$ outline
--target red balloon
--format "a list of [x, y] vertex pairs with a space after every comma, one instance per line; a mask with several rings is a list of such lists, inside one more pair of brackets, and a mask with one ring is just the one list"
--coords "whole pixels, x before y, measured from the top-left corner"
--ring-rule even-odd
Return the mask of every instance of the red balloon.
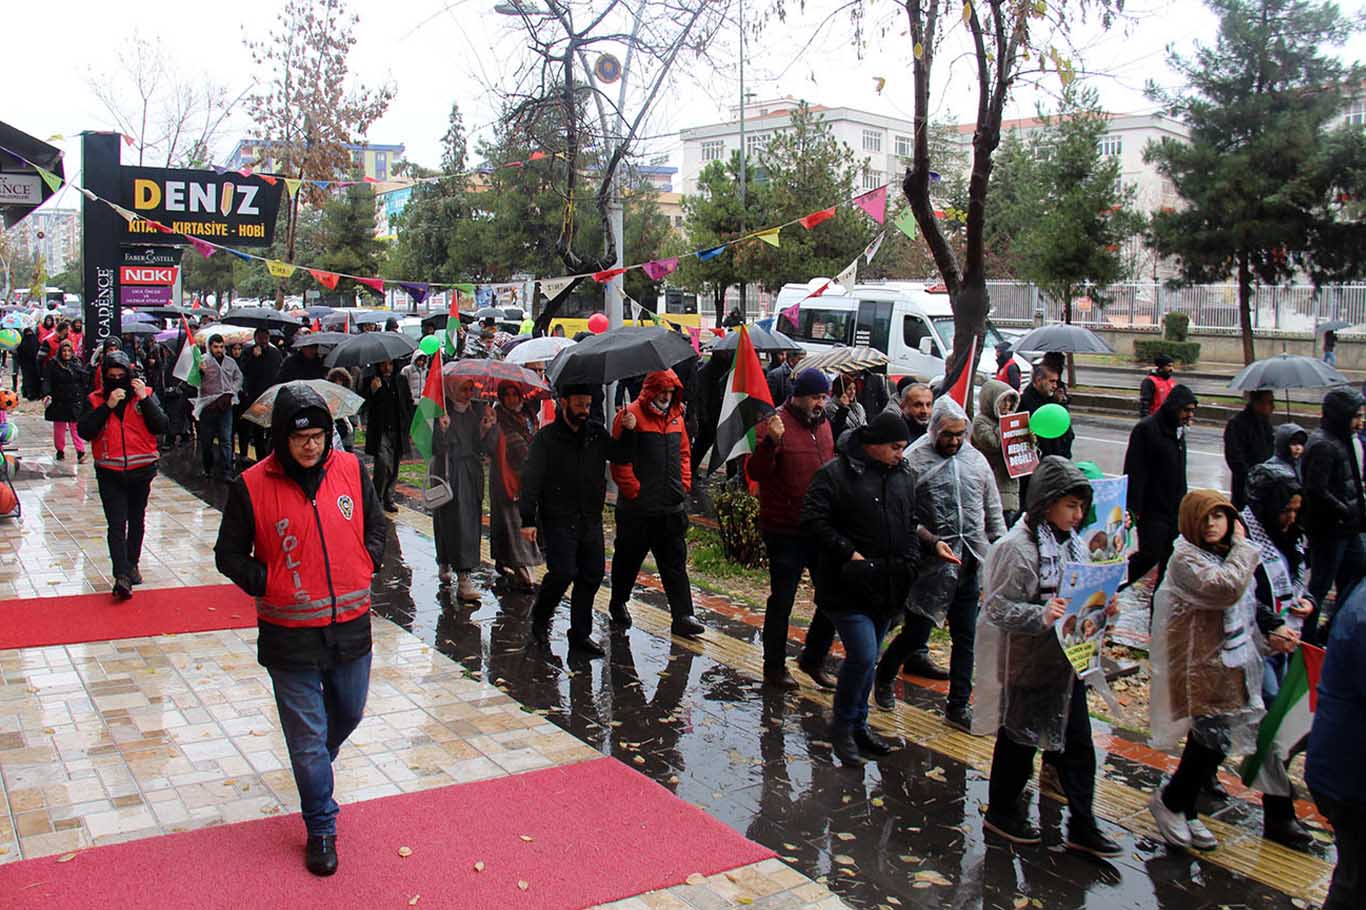
[[8, 484], [0, 483], [0, 516], [7, 516], [16, 511], [18, 503], [14, 493]]
[[600, 334], [606, 331], [609, 327], [609, 319], [604, 313], [593, 313], [588, 320], [588, 329], [594, 334]]

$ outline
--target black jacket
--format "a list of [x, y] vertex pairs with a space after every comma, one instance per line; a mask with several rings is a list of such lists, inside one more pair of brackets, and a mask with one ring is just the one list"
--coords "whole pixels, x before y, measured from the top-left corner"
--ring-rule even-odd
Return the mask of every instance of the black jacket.
[[1310, 435], [1301, 459], [1300, 472], [1304, 487], [1303, 525], [1310, 535], [1329, 535], [1346, 537], [1366, 529], [1366, 514], [1363, 504], [1360, 469], [1353, 451], [1354, 441], [1350, 425], [1356, 413], [1363, 405], [1362, 395], [1350, 387], [1330, 390], [1323, 399], [1321, 425]]
[[258, 356], [256, 347], [245, 353], [240, 362], [243, 379], [243, 389], [242, 400], [248, 405], [256, 401], [261, 394], [277, 382], [284, 362], [284, 354], [272, 345], [266, 344]]
[[299, 380], [326, 379], [327, 369], [324, 364], [324, 358], [320, 355], [311, 359], [304, 356], [301, 351], [295, 351], [284, 359], [275, 380], [276, 384]]
[[576, 433], [558, 413], [554, 421], [538, 431], [532, 439], [521, 476], [521, 488], [518, 505], [524, 527], [533, 527], [537, 524], [567, 526], [601, 524], [605, 498], [607, 462], [617, 453], [619, 445], [601, 423], [589, 419]]
[[[371, 649], [370, 612], [355, 619], [322, 627], [294, 628], [258, 621], [258, 660], [263, 666], [282, 669], [324, 669], [365, 656]], [[261, 596], [266, 590], [266, 566], [254, 557], [255, 515], [245, 481], [240, 479], [231, 485], [214, 550], [216, 567], [248, 595]], [[370, 476], [362, 462], [359, 468], [365, 545], [377, 573], [382, 565], [388, 532], [388, 522]], [[306, 407], [324, 406], [316, 393], [309, 389], [303, 394], [283, 390], [276, 400], [271, 427], [274, 453], [287, 452], [291, 418]], [[328, 433], [322, 458], [324, 462], [331, 453], [331, 437]], [[299, 482], [291, 478], [283, 482]]]
[[1262, 463], [1274, 454], [1274, 431], [1269, 419], [1255, 412], [1250, 404], [1227, 422], [1224, 433], [1225, 459], [1231, 471], [1231, 499], [1236, 509], [1241, 510], [1245, 504], [1245, 489], [1247, 475], [1252, 466]]
[[[395, 373], [386, 378], [374, 375], [363, 378], [361, 384], [362, 395], [366, 402], [366, 430], [365, 453], [372, 456], [378, 455], [381, 441], [385, 435], [396, 438], [395, 452], [400, 459], [407, 453], [409, 446], [409, 436], [414, 407], [407, 382]], [[371, 381], [376, 378], [381, 378], [381, 387], [377, 390], [371, 390]]]
[[1131, 433], [1125, 456], [1124, 472], [1128, 477], [1127, 507], [1139, 521], [1150, 526], [1158, 524], [1171, 528], [1174, 538], [1180, 503], [1187, 491], [1185, 437], [1178, 431], [1180, 410], [1197, 400], [1195, 396], [1185, 385], [1175, 385], [1157, 413], [1138, 421]]
[[[1067, 459], [1072, 459], [1072, 448], [1075, 434], [1070, 426], [1062, 436], [1052, 439], [1036, 438], [1036, 446], [1041, 456], [1058, 455]], [[1054, 398], [1045, 398], [1032, 383], [1021, 394], [1019, 409], [1032, 414], [1045, 404], [1056, 403]]]
[[[937, 539], [917, 523], [914, 478], [903, 460], [890, 467], [864, 458], [860, 430], [847, 432], [840, 441], [836, 457], [819, 469], [809, 484], [801, 508], [800, 533], [819, 547], [819, 557], [812, 573], [817, 606], [829, 612], [862, 613], [886, 620], [901, 611], [923, 554], [931, 548]], [[851, 559], [856, 551], [863, 560]]]
[[72, 357], [70, 361], [50, 360], [46, 363], [42, 393], [52, 399], [44, 410], [44, 419], [50, 421], [74, 422], [78, 420], [82, 407], [86, 382], [85, 372], [76, 358]]

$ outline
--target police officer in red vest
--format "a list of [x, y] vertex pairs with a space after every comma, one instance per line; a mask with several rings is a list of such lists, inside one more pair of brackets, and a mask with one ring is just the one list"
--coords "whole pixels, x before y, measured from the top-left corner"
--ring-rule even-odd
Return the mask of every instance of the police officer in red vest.
[[367, 695], [371, 657], [370, 585], [383, 560], [388, 525], [369, 475], [354, 454], [332, 450], [333, 419], [321, 396], [302, 383], [288, 385], [279, 391], [271, 418], [272, 452], [231, 486], [215, 550], [217, 568], [257, 601], [259, 662], [269, 670], [307, 830], [305, 865], [314, 875], [332, 875], [337, 868], [336, 819], [339, 809], [333, 797], [333, 764], [342, 744], [361, 720]]
[[1156, 414], [1176, 383], [1173, 374], [1173, 361], [1170, 356], [1158, 353], [1154, 359], [1154, 368], [1143, 380], [1140, 387], [1139, 416], [1145, 417]]
[[112, 595], [121, 600], [131, 599], [133, 586], [142, 583], [139, 567], [151, 483], [156, 474], [159, 455], [157, 436], [167, 431], [167, 419], [159, 401], [142, 379], [136, 377], [129, 357], [121, 351], [111, 351], [102, 358], [100, 370], [100, 389], [89, 394], [77, 423], [77, 433], [92, 444], [98, 488], [107, 523], [107, 541], [115, 580]]
[[1021, 390], [1022, 377], [1020, 368], [1015, 360], [1010, 341], [1001, 341], [995, 347], [998, 369], [994, 378], [998, 381], [1005, 383], [1017, 392]]

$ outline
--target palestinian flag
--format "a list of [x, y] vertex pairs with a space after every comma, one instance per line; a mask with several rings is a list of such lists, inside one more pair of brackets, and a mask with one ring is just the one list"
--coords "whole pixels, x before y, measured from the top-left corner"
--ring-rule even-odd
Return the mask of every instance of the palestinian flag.
[[967, 355], [950, 385], [946, 377], [947, 394], [962, 407], [966, 410], [973, 386], [973, 379], [977, 364], [977, 339], [975, 335], [971, 340]]
[[197, 389], [200, 387], [202, 379], [200, 365], [202, 356], [186, 318], [182, 314], [182, 327], [185, 334], [185, 339], [173, 371], [174, 378], [178, 379]]
[[1259, 727], [1256, 752], [1243, 762], [1241, 777], [1244, 784], [1273, 795], [1289, 795], [1288, 782], [1278, 761], [1267, 762], [1276, 756], [1287, 757], [1297, 743], [1309, 733], [1316, 707], [1318, 682], [1326, 651], [1321, 648], [1302, 643], [1292, 655], [1277, 698], [1273, 701]]
[[740, 456], [752, 453], [756, 446], [755, 426], [774, 411], [774, 406], [763, 369], [744, 325], [738, 328], [740, 335], [733, 364], [725, 381], [724, 394], [711, 461], [713, 468]]
[[414, 446], [425, 459], [430, 459], [432, 455], [432, 442], [436, 420], [445, 413], [444, 392], [441, 358], [441, 352], [439, 348], [432, 356], [425, 385], [422, 396], [417, 405], [410, 427], [410, 433]]

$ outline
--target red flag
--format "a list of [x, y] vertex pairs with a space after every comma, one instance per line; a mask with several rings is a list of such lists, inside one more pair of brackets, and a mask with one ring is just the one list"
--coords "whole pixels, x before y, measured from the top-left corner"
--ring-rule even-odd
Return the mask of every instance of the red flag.
[[1326, 654], [1326, 649], [1301, 642], [1302, 655], [1304, 660], [1309, 688], [1310, 708], [1311, 714], [1317, 710], [1318, 684]]
[[355, 278], [357, 282], [370, 288], [380, 294], [384, 294], [384, 281], [380, 278]]
[[962, 407], [966, 410], [968, 397], [971, 393], [973, 376], [977, 359], [977, 340], [975, 335], [971, 341], [967, 357], [947, 394]]
[[836, 207], [831, 207], [826, 209], [811, 213], [800, 219], [799, 222], [805, 229], [810, 230], [821, 223], [834, 217], [836, 212]]
[[334, 290], [337, 286], [340, 276], [335, 273], [311, 268], [307, 270], [317, 282], [329, 290]]
[[595, 282], [602, 284], [608, 283], [611, 279], [628, 271], [626, 268], [614, 268], [596, 272], [592, 276]]
[[261, 174], [259, 177], [270, 185], [274, 186], [277, 182], [277, 178], [271, 175]]
[[313, 332], [317, 333], [322, 331], [322, 326], [319, 318], [315, 317], [311, 327]]

